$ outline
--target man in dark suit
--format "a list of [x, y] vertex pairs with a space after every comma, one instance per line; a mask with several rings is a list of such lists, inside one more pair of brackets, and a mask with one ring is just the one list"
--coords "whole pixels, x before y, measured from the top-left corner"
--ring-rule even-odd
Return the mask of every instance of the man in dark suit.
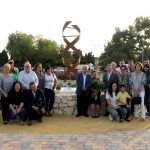
[[103, 80], [105, 87], [106, 92], [113, 81], [114, 82], [118, 85], [119, 85], [119, 80], [118, 75], [112, 72], [112, 68], [110, 64], [106, 66], [108, 67], [106, 68], [107, 72], [103, 75]]
[[39, 89], [37, 89], [37, 87], [35, 83], [33, 82], [30, 83], [30, 88], [26, 93], [27, 109], [28, 123], [28, 125], [32, 125], [32, 122], [30, 121], [35, 120], [39, 120], [39, 122], [42, 122], [42, 117], [45, 112], [45, 108], [44, 110], [45, 104], [45, 100], [43, 92]]
[[88, 67], [89, 66], [85, 65], [82, 68], [82, 72], [77, 75], [77, 81], [76, 79], [77, 87], [77, 91], [76, 89], [77, 97], [77, 113], [76, 117], [78, 117], [83, 116], [88, 117], [87, 110], [88, 110], [89, 98], [90, 97], [89, 94], [89, 88], [91, 81], [91, 77], [88, 73], [87, 75]]

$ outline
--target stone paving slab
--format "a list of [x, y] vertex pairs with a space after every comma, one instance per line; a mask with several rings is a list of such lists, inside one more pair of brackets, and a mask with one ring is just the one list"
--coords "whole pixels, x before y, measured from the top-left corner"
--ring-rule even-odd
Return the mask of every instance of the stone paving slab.
[[0, 135], [0, 150], [150, 150], [150, 129], [146, 129], [144, 130], [125, 131], [105, 132], [107, 133], [97, 134], [66, 134], [58, 135], [38, 134], [31, 134], [11, 133], [1, 132]]

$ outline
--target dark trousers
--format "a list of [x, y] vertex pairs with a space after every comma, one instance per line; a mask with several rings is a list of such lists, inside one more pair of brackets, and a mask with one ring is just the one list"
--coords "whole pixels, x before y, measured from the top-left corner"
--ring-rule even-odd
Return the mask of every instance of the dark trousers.
[[2, 115], [3, 121], [9, 121], [9, 105], [8, 98], [6, 98], [3, 96], [1, 96], [1, 103], [2, 111]]
[[81, 94], [77, 94], [77, 109], [78, 115], [87, 115], [87, 113], [89, 102], [89, 96], [86, 95], [86, 92], [82, 91]]
[[121, 120], [122, 118], [123, 120], [123, 111], [121, 107], [117, 108], [119, 109], [116, 109]]
[[34, 110], [33, 108], [29, 108], [28, 111], [28, 119], [29, 121], [33, 120], [37, 120], [41, 119], [43, 115], [40, 108], [38, 109], [40, 110]]
[[53, 90], [49, 89], [45, 89], [44, 93], [46, 101], [46, 111], [51, 111], [53, 108], [55, 98], [55, 94]]
[[128, 107], [125, 105], [120, 105], [121, 108], [125, 108], [127, 111], [127, 113], [125, 119], [128, 119], [130, 115], [131, 111], [130, 107]]

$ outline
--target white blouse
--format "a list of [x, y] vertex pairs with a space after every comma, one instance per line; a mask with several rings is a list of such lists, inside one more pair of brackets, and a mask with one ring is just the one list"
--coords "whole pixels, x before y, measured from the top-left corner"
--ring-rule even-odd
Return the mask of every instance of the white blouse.
[[111, 101], [111, 102], [113, 105], [116, 104], [116, 95], [114, 91], [112, 94], [114, 96], [109, 96], [111, 95], [107, 92], [106, 93], [106, 99]]
[[46, 72], [45, 74], [45, 88], [47, 89], [51, 89], [52, 90], [55, 82], [53, 81], [57, 80], [57, 78], [55, 74], [51, 73], [51, 75], [48, 75]]

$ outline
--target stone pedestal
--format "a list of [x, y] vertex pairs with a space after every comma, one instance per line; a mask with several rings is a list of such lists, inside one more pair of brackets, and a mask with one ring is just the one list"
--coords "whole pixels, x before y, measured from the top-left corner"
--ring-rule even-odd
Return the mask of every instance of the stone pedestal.
[[[77, 95], [75, 93], [75, 88], [67, 87], [66, 88], [62, 88], [61, 91], [55, 94], [54, 112], [55, 114], [59, 114], [76, 115], [77, 113]], [[107, 112], [107, 104], [106, 100], [105, 95], [101, 95], [101, 101], [100, 114], [103, 115]], [[90, 116], [90, 107], [89, 105], [88, 113]]]
[[72, 115], [76, 115], [77, 111], [76, 108], [77, 98], [76, 94], [63, 94], [59, 93], [61, 94], [56, 94], [55, 98], [54, 109], [54, 113], [57, 114], [63, 114]]

